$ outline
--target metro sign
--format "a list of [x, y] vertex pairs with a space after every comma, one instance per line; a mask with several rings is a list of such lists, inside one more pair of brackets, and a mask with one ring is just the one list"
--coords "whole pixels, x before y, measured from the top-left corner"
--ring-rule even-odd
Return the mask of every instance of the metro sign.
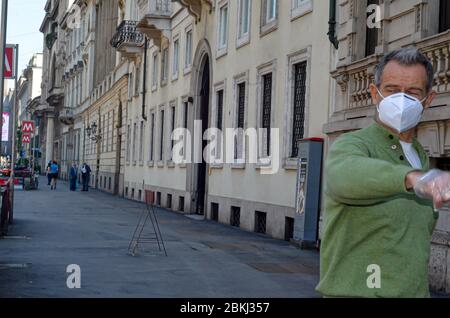
[[22, 124], [22, 132], [26, 134], [32, 133], [34, 132], [34, 128], [35, 126], [34, 121], [23, 121]]
[[31, 138], [29, 134], [24, 134], [22, 137], [22, 143], [25, 144], [30, 144], [31, 142]]
[[15, 68], [15, 46], [13, 45], [7, 45], [5, 48], [4, 77], [6, 79], [11, 79], [15, 78], [14, 70]]

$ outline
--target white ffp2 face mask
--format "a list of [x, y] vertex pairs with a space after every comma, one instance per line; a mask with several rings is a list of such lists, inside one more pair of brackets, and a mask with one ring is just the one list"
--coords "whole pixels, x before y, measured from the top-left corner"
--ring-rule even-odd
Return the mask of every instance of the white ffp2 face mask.
[[400, 133], [402, 133], [417, 126], [419, 123], [424, 111], [424, 108], [422, 104], [426, 99], [420, 101], [416, 98], [404, 93], [399, 93], [384, 97], [378, 90], [378, 92], [383, 99], [377, 108], [379, 114], [379, 118], [382, 122]]

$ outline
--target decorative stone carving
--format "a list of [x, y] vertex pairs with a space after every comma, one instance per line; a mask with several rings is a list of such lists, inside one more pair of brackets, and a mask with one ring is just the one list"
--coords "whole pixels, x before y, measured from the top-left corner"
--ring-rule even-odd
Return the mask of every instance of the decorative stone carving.
[[342, 92], [344, 93], [347, 91], [348, 87], [349, 75], [346, 73], [345, 73], [337, 76], [336, 81], [337, 83], [340, 87]]

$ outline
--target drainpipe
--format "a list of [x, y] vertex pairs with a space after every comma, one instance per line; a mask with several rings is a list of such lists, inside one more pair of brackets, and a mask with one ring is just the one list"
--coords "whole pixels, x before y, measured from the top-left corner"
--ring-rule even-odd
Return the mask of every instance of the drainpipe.
[[330, 42], [332, 43], [336, 50], [339, 46], [339, 42], [336, 35], [336, 0], [330, 0], [329, 3], [330, 6], [329, 11], [329, 23], [328, 21], [329, 26], [329, 30], [327, 34]]
[[143, 75], [143, 88], [142, 93], [143, 91], [142, 102], [142, 118], [146, 121], [147, 121], [146, 110], [146, 104], [145, 106], [146, 100], [146, 89], [147, 69], [147, 59], [148, 41], [146, 36], [145, 36], [144, 55]]

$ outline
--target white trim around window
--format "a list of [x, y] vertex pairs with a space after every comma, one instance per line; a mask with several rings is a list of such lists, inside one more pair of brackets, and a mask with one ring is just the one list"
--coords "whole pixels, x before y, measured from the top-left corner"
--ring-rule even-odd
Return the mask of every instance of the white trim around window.
[[315, 0], [291, 0], [291, 20], [293, 20], [303, 16], [313, 11], [313, 1]]
[[252, 0], [238, 0], [238, 12], [237, 29], [236, 36], [237, 34], [236, 44], [236, 48], [239, 48], [249, 43], [250, 43], [251, 34], [252, 16]]
[[[135, 67], [133, 62], [130, 67], [131, 71], [130, 69], [128, 80], [128, 90], [127, 95], [128, 101], [132, 101], [133, 97], [133, 83], [136, 81], [134, 80], [135, 74]], [[68, 91], [66, 88], [66, 91], [65, 96], [68, 96]]]
[[[226, 95], [227, 91], [226, 89], [226, 85], [227, 79], [219, 82], [214, 85], [214, 92], [212, 104], [212, 112], [211, 116], [212, 120], [211, 127], [216, 128], [220, 128], [222, 131], [222, 139], [218, 140], [219, 146], [219, 154], [222, 158], [223, 162], [225, 160], [224, 145], [225, 135], [226, 129], [225, 125], [226, 119], [225, 121], [225, 116], [227, 112]], [[218, 123], [218, 95], [221, 90], [222, 92], [222, 108], [221, 123]], [[217, 169], [223, 168], [223, 164], [211, 163], [209, 167]]]
[[284, 169], [297, 169], [297, 158], [291, 158], [291, 155], [293, 132], [294, 102], [295, 78], [294, 68], [297, 63], [307, 62], [306, 71], [306, 80], [305, 105], [304, 128], [304, 138], [308, 137], [310, 110], [310, 90], [311, 68], [311, 63], [312, 47], [308, 47], [306, 48], [288, 55], [286, 62], [286, 67], [288, 71], [286, 75], [286, 95], [287, 97], [285, 101], [284, 115], [283, 160], [282, 164]]
[[139, 125], [139, 141], [138, 158], [139, 166], [143, 166], [144, 164], [144, 158], [145, 148], [144, 144], [145, 138], [145, 122], [142, 120], [140, 120]]
[[219, 58], [227, 54], [228, 48], [229, 25], [230, 7], [228, 0], [222, 0], [219, 4], [217, 11], [217, 20], [219, 24], [217, 30], [217, 47], [216, 58]]
[[179, 76], [180, 62], [180, 38], [179, 34], [178, 34], [173, 37], [173, 47], [172, 51], [173, 56], [172, 61], [172, 81], [173, 81], [177, 80]]
[[[239, 85], [244, 83], [245, 85], [244, 120], [243, 128], [245, 132], [248, 127], [248, 121], [249, 99], [249, 72], [248, 70], [233, 77], [233, 101], [232, 118], [231, 116], [232, 123], [231, 128], [238, 129], [239, 111]], [[232, 169], [245, 169], [246, 165], [245, 162], [239, 162], [239, 158], [242, 159], [242, 155], [247, 155], [245, 139], [243, 139], [244, 145], [242, 146], [237, 145], [238, 149], [237, 154], [238, 159], [231, 166]]]
[[[133, 125], [133, 130], [132, 135], [133, 133], [132, 148], [132, 165], [135, 166], [136, 164], [136, 152], [137, 134], [137, 122], [133, 122], [132, 127]], [[103, 149], [103, 146], [102, 147]]]
[[[178, 122], [178, 126], [182, 128], [189, 129], [190, 124], [189, 123], [189, 112], [190, 114], [189, 108], [190, 108], [188, 100], [189, 100], [189, 95], [184, 95], [179, 99], [181, 99], [180, 108], [180, 113], [178, 118], [181, 118]], [[184, 146], [183, 150], [184, 154], [184, 158], [186, 161], [186, 153], [190, 153], [191, 150], [188, 151], [187, 147], [187, 143], [186, 136], [184, 138]], [[186, 163], [183, 163], [178, 166], [181, 168], [185, 168], [187, 167]]]
[[152, 92], [157, 90], [158, 86], [159, 72], [158, 51], [155, 51], [152, 55]]
[[[158, 123], [157, 127], [158, 127], [157, 139], [158, 137], [157, 144], [158, 145], [156, 154], [157, 158], [157, 166], [158, 168], [162, 168], [166, 165], [164, 160], [166, 156], [164, 144], [166, 140], [166, 135], [167, 127], [166, 123], [167, 121], [166, 106], [167, 105], [163, 104], [158, 107]], [[164, 112], [164, 118], [162, 115]]]
[[[168, 127], [167, 131], [166, 136], [167, 137], [166, 142], [167, 166], [170, 168], [176, 167], [173, 161], [172, 150], [172, 135], [177, 126], [177, 107], [178, 101], [179, 100], [175, 99], [169, 102], [168, 115], [169, 115], [168, 120]], [[173, 118], [173, 123], [172, 121]]]
[[162, 48], [161, 52], [161, 86], [165, 86], [168, 82], [169, 76], [169, 66], [170, 62], [169, 53], [169, 46], [167, 46]]
[[193, 26], [192, 24], [185, 28], [184, 41], [185, 45], [184, 46], [184, 52], [183, 56], [184, 64], [184, 69], [183, 71], [184, 75], [185, 75], [191, 72], [192, 68], [193, 52]]
[[[278, 28], [279, 5], [279, 0], [261, 0], [261, 18], [260, 35], [261, 37], [265, 35], [270, 33]], [[268, 9], [273, 8], [274, 8], [274, 15], [273, 17], [269, 17], [269, 12], [273, 11]], [[282, 0], [285, 1], [287, 0]]]
[[[266, 158], [267, 156], [262, 154], [265, 148], [263, 144], [263, 140], [260, 139], [259, 132], [259, 128], [262, 128], [262, 122], [263, 118], [262, 114], [263, 110], [263, 92], [264, 94], [263, 85], [263, 77], [268, 74], [272, 74], [271, 104], [271, 109], [270, 128], [276, 128], [275, 126], [276, 102], [277, 72], [277, 60], [275, 59], [267, 63], [260, 65], [257, 69], [257, 76], [256, 80], [257, 84], [256, 107], [256, 128], [258, 132], [258, 158]], [[260, 166], [258, 163], [256, 166]]]
[[140, 62], [135, 65], [135, 69], [134, 88], [134, 97], [139, 97], [139, 96], [141, 93], [141, 78], [143, 75], [141, 71], [141, 64]]
[[149, 119], [149, 131], [147, 143], [148, 143], [148, 159], [147, 164], [149, 167], [153, 167], [155, 159], [155, 148], [157, 120], [157, 114], [154, 107], [150, 111], [148, 119]]

